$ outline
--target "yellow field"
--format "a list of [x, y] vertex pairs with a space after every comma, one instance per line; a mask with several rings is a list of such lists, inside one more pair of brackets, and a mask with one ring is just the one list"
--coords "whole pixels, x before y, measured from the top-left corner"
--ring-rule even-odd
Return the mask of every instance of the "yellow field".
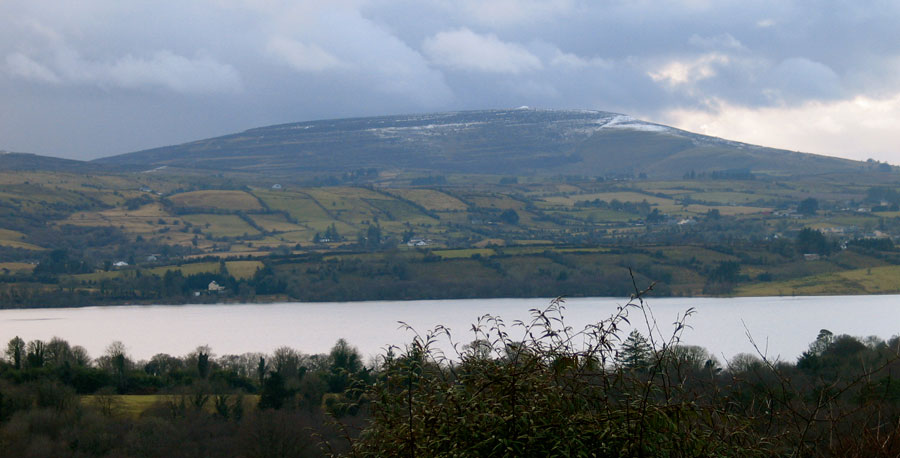
[[680, 261], [685, 261], [693, 258], [702, 263], [709, 264], [726, 261], [733, 261], [738, 259], [734, 256], [726, 254], [704, 248], [695, 246], [661, 246], [652, 250], [662, 252], [664, 256], [670, 259]]
[[579, 194], [564, 196], [555, 196], [543, 198], [545, 202], [567, 206], [574, 206], [577, 201], [588, 201], [599, 200], [609, 202], [616, 200], [623, 202], [628, 202], [639, 203], [645, 200], [651, 205], [662, 205], [674, 203], [671, 199], [667, 199], [634, 192], [609, 192], [601, 193]]
[[515, 255], [527, 255], [540, 254], [545, 252], [582, 254], [587, 253], [602, 253], [610, 251], [610, 248], [598, 247], [566, 248], [556, 248], [551, 245], [546, 245], [544, 246], [514, 246], [502, 249], [504, 254]]
[[80, 397], [81, 403], [86, 406], [99, 407], [103, 403], [102, 398], [108, 398], [113, 414], [126, 417], [137, 418], [144, 412], [158, 403], [164, 402], [167, 396], [153, 395], [111, 395], [107, 396], [93, 395], [85, 395]]
[[858, 269], [840, 272], [814, 275], [786, 281], [764, 283], [737, 288], [736, 294], [742, 296], [812, 295], [893, 293], [900, 292], [900, 266], [884, 266]]
[[363, 199], [364, 202], [375, 210], [379, 220], [386, 222], [392, 221], [397, 223], [424, 224], [438, 224], [436, 219], [428, 215], [416, 206], [405, 201], [393, 198], [382, 197], [377, 199]]
[[168, 271], [181, 271], [182, 275], [186, 276], [201, 273], [219, 273], [219, 264], [215, 262], [205, 262], [203, 263], [192, 263], [179, 266], [165, 266], [153, 268], [146, 271], [151, 274], [162, 276]]
[[205, 258], [211, 256], [222, 260], [226, 260], [232, 258], [248, 256], [256, 256], [260, 257], [269, 255], [270, 251], [263, 251], [257, 250], [255, 251], [242, 251], [220, 252], [189, 255], [184, 257], [185, 260], [189, 260], [201, 258]]
[[[261, 249], [268, 247], [274, 249], [282, 246], [289, 245], [293, 246], [297, 242], [292, 242], [289, 237], [284, 237], [285, 234], [275, 234], [277, 235], [267, 236], [261, 239], [244, 242], [241, 242], [245, 244], [252, 244], [252, 246]], [[311, 240], [312, 236], [308, 239]]]
[[467, 204], [454, 197], [439, 191], [428, 189], [390, 189], [388, 192], [399, 196], [404, 199], [411, 201], [431, 211], [463, 211], [467, 209]]
[[305, 245], [311, 244], [316, 231], [312, 229], [302, 228], [302, 230], [297, 230], [288, 232], [284, 232], [277, 234], [277, 238], [288, 244], [294, 245], [298, 243]]
[[7, 271], [12, 274], [19, 273], [30, 273], [34, 269], [35, 265], [27, 263], [13, 262], [2, 262], [0, 265], [0, 272]]
[[665, 194], [674, 197], [678, 197], [690, 194], [694, 191], [687, 189], [666, 189], [648, 188], [647, 191], [648, 192], [656, 194]]
[[560, 251], [558, 250], [554, 250], [552, 246], [512, 246], [503, 249], [503, 254], [514, 255], [522, 255], [537, 254], [542, 253], [546, 251]]
[[565, 253], [600, 253], [609, 252], [610, 250], [609, 248], [599, 247], [588, 247], [584, 248], [566, 248], [556, 249], [552, 251], [558, 252]]
[[255, 197], [244, 191], [222, 190], [207, 190], [205, 191], [197, 191], [184, 193], [171, 196], [169, 200], [178, 206], [197, 208], [212, 208], [236, 211], [258, 210], [263, 209]]
[[21, 232], [5, 229], [0, 228], [0, 240], [7, 240], [11, 241], [24, 239], [25, 235]]
[[764, 197], [760, 195], [747, 193], [717, 191], [719, 192], [703, 192], [690, 194], [690, 197], [702, 201], [723, 204], [743, 204], [757, 201]]
[[591, 208], [582, 209], [559, 211], [548, 211], [548, 213], [563, 216], [571, 216], [583, 220], [597, 223], [616, 222], [625, 222], [641, 218], [635, 214], [607, 209]]
[[249, 279], [256, 273], [257, 269], [261, 269], [263, 267], [263, 263], [259, 261], [226, 261], [226, 267], [229, 273], [237, 279]]
[[[147, 275], [154, 275], [162, 277], [169, 271], [175, 272], [180, 271], [182, 275], [187, 276], [202, 273], [220, 273], [220, 266], [219, 262], [197, 262], [180, 265], [172, 265], [156, 267], [142, 270], [142, 274]], [[245, 260], [238, 261], [226, 261], [226, 267], [231, 275], [238, 279], [247, 279], [253, 276], [258, 268], [262, 267], [263, 263], [259, 261]], [[108, 272], [96, 272], [88, 274], [81, 274], [70, 276], [74, 279], [82, 281], [91, 280], [96, 281], [104, 279], [113, 278], [125, 275], [130, 276], [134, 275], [134, 270], [113, 270]], [[1, 269], [5, 264], [0, 264]]]
[[302, 230], [306, 229], [306, 228], [290, 222], [281, 214], [267, 214], [263, 215], [250, 215], [253, 221], [268, 232], [286, 232]]
[[503, 246], [506, 244], [505, 240], [496, 238], [486, 238], [472, 245], [479, 248], [484, 248], [490, 245]]
[[[14, 172], [0, 172], [0, 184], [4, 185], [29, 183], [56, 187], [84, 192], [89, 192], [94, 189], [105, 190], [126, 190], [131, 189], [136, 190], [141, 185], [136, 185], [133, 179], [128, 177], [112, 175], [76, 174], [63, 172], [41, 171], [16, 171]], [[142, 177], [147, 179], [142, 181], [156, 182], [149, 177]], [[89, 183], [92, 187], [84, 187], [85, 183]]]
[[60, 190], [46, 189], [34, 186], [32, 186], [19, 192], [14, 191], [10, 192], [0, 192], [0, 200], [8, 202], [14, 202], [19, 209], [25, 211], [40, 211], [47, 208], [50, 205], [57, 204], [78, 205], [86, 201], [83, 196], [74, 195]]
[[742, 215], [760, 213], [773, 210], [770, 208], [743, 206], [733, 206], [729, 205], [715, 206], [710, 206], [695, 204], [691, 204], [686, 207], [686, 211], [698, 214], [706, 214], [709, 210], [716, 209], [720, 212], [721, 215], [727, 216]]
[[190, 215], [183, 215], [182, 219], [192, 224], [201, 228], [204, 233], [208, 233], [216, 237], [239, 237], [245, 234], [252, 235], [259, 234], [259, 231], [252, 227], [239, 217], [235, 215], [201, 214], [192, 214]]
[[142, 234], [152, 233], [159, 229], [158, 221], [161, 217], [169, 226], [177, 219], [172, 217], [157, 203], [152, 203], [134, 210], [128, 210], [124, 208], [118, 208], [96, 212], [81, 212], [75, 213], [61, 223], [82, 226], [110, 226], [117, 227], [126, 232]]
[[448, 250], [436, 250], [431, 253], [449, 259], [464, 258], [468, 258], [475, 254], [478, 254], [484, 257], [492, 256], [497, 253], [492, 249], [482, 248], [484, 249], [470, 249]]
[[46, 249], [39, 246], [24, 242], [16, 240], [6, 240], [0, 239], [0, 246], [36, 251], [42, 251]]
[[305, 190], [312, 197], [336, 219], [342, 221], [353, 224], [357, 224], [365, 220], [371, 220], [383, 213], [369, 204], [364, 199], [385, 199], [383, 195], [361, 188], [317, 188]]
[[322, 233], [333, 223], [338, 232], [343, 238], [355, 241], [358, 230], [355, 226], [350, 225], [341, 221], [325, 220], [321, 221], [311, 222], [307, 224], [312, 231]]
[[470, 201], [476, 206], [483, 208], [494, 208], [503, 210], [512, 209], [519, 211], [524, 207], [524, 203], [505, 195], [471, 194], [463, 197]]

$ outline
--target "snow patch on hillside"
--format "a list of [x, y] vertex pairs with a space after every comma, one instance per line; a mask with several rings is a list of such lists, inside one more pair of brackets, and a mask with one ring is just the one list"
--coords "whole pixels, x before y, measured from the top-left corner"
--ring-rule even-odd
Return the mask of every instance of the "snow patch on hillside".
[[485, 122], [467, 122], [463, 123], [430, 124], [413, 126], [398, 126], [370, 128], [364, 130], [369, 132], [380, 138], [392, 138], [437, 135], [455, 133], [471, 129], [475, 126], [486, 124]]
[[672, 128], [666, 126], [644, 122], [627, 115], [617, 115], [611, 120], [602, 125], [600, 128], [624, 129], [649, 132], [672, 132]]

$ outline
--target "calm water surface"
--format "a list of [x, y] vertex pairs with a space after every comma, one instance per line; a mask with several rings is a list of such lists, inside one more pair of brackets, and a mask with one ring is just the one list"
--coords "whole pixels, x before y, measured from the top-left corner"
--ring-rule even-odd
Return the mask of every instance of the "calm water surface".
[[[0, 344], [17, 335], [26, 340], [60, 337], [87, 348], [92, 357], [101, 356], [106, 345], [116, 340], [123, 341], [134, 359], [146, 359], [157, 353], [184, 355], [200, 345], [210, 345], [216, 355], [250, 352], [270, 352], [277, 347], [287, 345], [306, 353], [326, 353], [337, 339], [343, 337], [369, 357], [379, 354], [390, 344], [401, 345], [410, 341], [412, 333], [399, 328], [398, 321], [404, 321], [420, 332], [441, 324], [451, 329], [455, 340], [464, 343], [472, 340], [471, 325], [483, 314], [500, 315], [507, 323], [530, 318], [529, 309], [546, 307], [549, 299], [476, 299], [466, 300], [353, 302], [349, 303], [300, 303], [152, 306], [130, 306], [17, 310], [0, 310]], [[736, 298], [655, 298], [647, 301], [663, 334], [672, 333], [672, 323], [691, 306], [697, 312], [686, 321], [691, 327], [681, 336], [684, 343], [705, 346], [723, 360], [742, 352], [754, 352], [747, 331], [769, 356], [792, 360], [801, 353], [823, 328], [838, 334], [861, 336], [875, 335], [886, 338], [900, 333], [900, 295], [866, 296]], [[565, 316], [567, 324], [577, 329], [610, 316], [625, 300], [612, 298], [577, 298], [566, 300]], [[632, 323], [643, 322], [643, 317], [632, 311]], [[519, 335], [513, 327], [511, 335]]]

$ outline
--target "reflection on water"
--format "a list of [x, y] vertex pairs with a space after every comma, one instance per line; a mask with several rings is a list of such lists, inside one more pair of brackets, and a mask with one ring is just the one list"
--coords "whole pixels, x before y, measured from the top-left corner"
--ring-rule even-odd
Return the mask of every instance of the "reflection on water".
[[6, 321], [48, 321], [64, 319], [62, 318], [13, 318]]
[[[473, 299], [430, 301], [387, 301], [344, 303], [302, 303], [99, 307], [58, 309], [0, 310], [0, 343], [17, 335], [26, 340], [62, 337], [74, 345], [82, 345], [96, 358], [112, 340], [123, 341], [135, 359], [146, 359], [157, 353], [184, 355], [200, 345], [210, 345], [217, 355], [255, 351], [268, 352], [284, 344], [308, 353], [326, 352], [342, 336], [368, 356], [380, 355], [388, 345], [402, 345], [411, 339], [412, 333], [400, 328], [398, 321], [403, 321], [421, 332], [440, 324], [451, 329], [455, 341], [465, 343], [472, 339], [471, 327], [478, 317], [487, 314], [501, 316], [506, 323], [529, 319], [529, 309], [546, 307], [548, 299]], [[721, 298], [651, 298], [648, 303], [663, 334], [672, 332], [672, 323], [691, 306], [697, 310], [687, 321], [691, 328], [684, 330], [683, 343], [705, 346], [721, 358], [729, 358], [737, 353], [754, 351], [747, 336], [748, 330], [761, 349], [771, 356], [779, 355], [784, 359], [795, 359], [816, 336], [821, 328], [835, 333], [862, 336], [875, 335], [885, 338], [900, 333], [900, 296], [834, 296], [830, 297]], [[579, 298], [566, 300], [565, 322], [576, 329], [605, 318], [627, 301], [613, 298]], [[642, 318], [632, 321], [636, 324], [644, 322]]]

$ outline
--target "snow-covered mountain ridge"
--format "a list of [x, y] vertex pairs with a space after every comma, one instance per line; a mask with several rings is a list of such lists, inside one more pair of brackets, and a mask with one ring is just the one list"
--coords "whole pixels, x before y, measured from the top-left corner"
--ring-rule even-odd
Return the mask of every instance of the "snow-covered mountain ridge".
[[468, 111], [311, 121], [262, 127], [230, 135], [105, 158], [98, 162], [147, 167], [166, 166], [197, 169], [262, 172], [274, 175], [339, 173], [363, 168], [438, 174], [453, 173], [507, 175], [573, 174], [585, 176], [634, 175], [644, 174], [657, 177], [678, 177], [687, 172], [742, 170], [755, 173], [802, 174], [840, 172], [858, 167], [858, 162], [773, 149], [696, 134], [667, 126], [639, 120], [625, 114], [587, 110], [543, 110], [522, 107], [517, 109]]

